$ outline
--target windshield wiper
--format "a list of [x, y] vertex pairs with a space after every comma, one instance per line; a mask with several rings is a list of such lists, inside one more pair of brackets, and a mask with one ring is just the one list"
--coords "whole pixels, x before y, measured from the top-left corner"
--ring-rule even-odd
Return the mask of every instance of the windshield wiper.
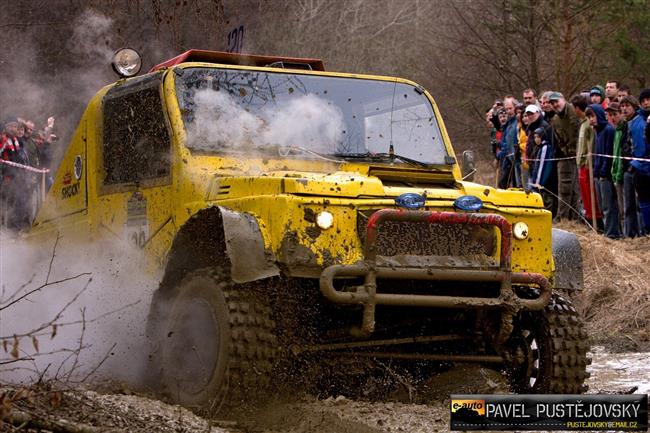
[[290, 156], [294, 152], [299, 152], [308, 154], [316, 157], [323, 160], [339, 163], [345, 160], [339, 156], [337, 160], [330, 157], [337, 155], [325, 154], [302, 147], [298, 146], [265, 145], [256, 147], [256, 150], [265, 150], [274, 152], [277, 152], [279, 156], [284, 158]]
[[390, 161], [399, 160], [413, 166], [429, 169], [441, 172], [443, 171], [431, 164], [413, 159], [400, 155], [392, 153], [375, 153], [367, 152], [365, 153], [336, 153], [332, 156], [348, 159], [364, 159], [380, 161]]

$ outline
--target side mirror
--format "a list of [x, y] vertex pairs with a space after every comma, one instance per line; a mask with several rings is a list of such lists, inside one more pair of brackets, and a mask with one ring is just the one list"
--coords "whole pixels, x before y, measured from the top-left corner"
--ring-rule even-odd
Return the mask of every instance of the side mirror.
[[474, 176], [476, 171], [475, 165], [474, 152], [471, 150], [465, 150], [462, 155], [462, 165], [461, 169], [463, 178], [463, 180], [472, 181], [474, 180]]

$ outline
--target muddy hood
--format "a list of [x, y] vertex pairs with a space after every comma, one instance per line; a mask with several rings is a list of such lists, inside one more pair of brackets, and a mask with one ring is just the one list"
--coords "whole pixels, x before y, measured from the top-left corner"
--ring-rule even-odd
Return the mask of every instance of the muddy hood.
[[494, 188], [468, 182], [456, 182], [450, 174], [445, 178], [440, 175], [426, 185], [418, 186], [395, 186], [395, 182], [387, 182], [375, 176], [353, 172], [339, 171], [327, 174], [323, 173], [297, 172], [290, 172], [272, 172], [261, 178], [268, 182], [273, 179], [279, 188], [278, 193], [326, 197], [343, 197], [353, 199], [372, 199], [393, 198], [405, 193], [417, 193], [426, 195], [431, 200], [452, 201], [463, 195], [473, 195], [478, 197], [486, 203], [498, 206], [542, 208], [543, 204], [539, 195], [518, 190], [498, 190]]

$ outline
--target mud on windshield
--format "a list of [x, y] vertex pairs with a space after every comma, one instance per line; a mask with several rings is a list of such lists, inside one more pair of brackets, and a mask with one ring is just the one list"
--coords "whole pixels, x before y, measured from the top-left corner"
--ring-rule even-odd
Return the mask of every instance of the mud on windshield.
[[187, 134], [187, 146], [192, 152], [207, 153], [231, 153], [250, 154], [251, 151], [285, 156], [290, 153], [306, 158], [315, 155], [354, 155], [389, 152], [392, 144], [394, 152], [412, 159], [432, 164], [444, 164], [447, 153], [431, 104], [420, 88], [392, 81], [386, 81], [245, 70], [206, 68], [188, 68], [176, 75], [176, 91]]

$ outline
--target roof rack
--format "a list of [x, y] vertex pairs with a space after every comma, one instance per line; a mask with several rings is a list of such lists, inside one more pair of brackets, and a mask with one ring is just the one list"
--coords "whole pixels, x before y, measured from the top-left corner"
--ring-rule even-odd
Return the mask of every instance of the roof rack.
[[249, 54], [240, 54], [216, 51], [200, 50], [191, 49], [173, 58], [154, 66], [149, 72], [156, 71], [186, 62], [200, 62], [250, 66], [274, 67], [294, 69], [302, 69], [324, 71], [324, 65], [321, 59], [284, 57], [276, 56], [268, 56]]

